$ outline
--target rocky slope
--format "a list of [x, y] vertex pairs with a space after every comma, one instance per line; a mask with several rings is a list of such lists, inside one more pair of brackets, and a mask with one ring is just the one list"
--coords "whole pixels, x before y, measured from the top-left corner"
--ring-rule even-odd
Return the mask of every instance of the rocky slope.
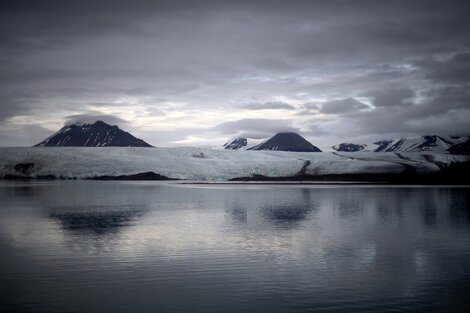
[[380, 141], [373, 143], [378, 146], [373, 152], [421, 152], [430, 151], [440, 153], [446, 153], [450, 147], [454, 145], [462, 142], [469, 139], [466, 137], [454, 136], [456, 137], [449, 136], [449, 137], [433, 135], [428, 135], [419, 137], [400, 138], [392, 140], [386, 140]]
[[296, 133], [288, 132], [283, 133], [279, 133], [262, 143], [253, 147], [247, 150], [273, 150], [280, 151], [303, 152], [322, 152], [319, 148], [315, 146], [301, 136]]
[[120, 147], [153, 147], [141, 139], [135, 137], [129, 133], [122, 130], [117, 126], [113, 126], [100, 121], [98, 121], [92, 124], [80, 124], [78, 123], [64, 126], [63, 128], [35, 146], [40, 147], [64, 146], [77, 147], [103, 147], [107, 146]]
[[343, 143], [341, 143], [341, 144], [333, 146], [332, 149], [339, 152], [356, 152], [361, 151], [367, 148], [367, 145], [365, 144], [344, 143]]

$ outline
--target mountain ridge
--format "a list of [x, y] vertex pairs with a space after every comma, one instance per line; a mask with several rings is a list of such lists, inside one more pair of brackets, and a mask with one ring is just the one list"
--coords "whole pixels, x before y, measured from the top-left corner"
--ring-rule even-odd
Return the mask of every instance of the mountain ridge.
[[377, 152], [425, 152], [425, 151], [446, 153], [452, 146], [461, 143], [466, 140], [468, 140], [468, 137], [456, 136], [453, 137], [451, 136], [448, 137], [436, 135], [425, 135], [417, 137], [412, 137], [398, 138], [391, 140], [382, 140], [373, 143], [379, 147], [372, 151]]

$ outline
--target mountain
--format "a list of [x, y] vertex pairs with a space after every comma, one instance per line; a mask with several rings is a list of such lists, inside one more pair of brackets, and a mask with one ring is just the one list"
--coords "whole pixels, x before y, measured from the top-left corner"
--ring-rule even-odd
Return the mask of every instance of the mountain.
[[447, 153], [448, 149], [452, 146], [461, 143], [466, 140], [468, 140], [468, 137], [452, 136], [447, 137], [434, 135], [428, 135], [424, 136], [418, 137], [401, 138], [393, 140], [386, 140], [375, 142], [374, 144], [379, 146], [373, 152], [417, 152], [428, 151], [442, 153]]
[[224, 149], [232, 150], [247, 149], [259, 144], [265, 140], [266, 139], [258, 139], [243, 137], [236, 137], [232, 139], [231, 139], [223, 145]]
[[467, 139], [467, 140], [461, 143], [456, 144], [450, 147], [448, 150], [451, 154], [462, 155], [470, 155], [470, 139]]
[[103, 147], [107, 146], [122, 147], [153, 147], [142, 140], [135, 137], [129, 133], [122, 130], [116, 126], [112, 126], [101, 121], [98, 121], [92, 124], [80, 124], [78, 123], [64, 126], [63, 128], [35, 146], [41, 147], [60, 146], [89, 147]]
[[354, 152], [361, 151], [367, 148], [367, 145], [365, 144], [344, 143], [343, 143], [340, 144], [332, 147], [333, 149], [339, 152]]
[[247, 146], [247, 138], [243, 137], [239, 137], [232, 140], [230, 140], [222, 146], [226, 149], [232, 150], [236, 150], [241, 149]]
[[393, 141], [394, 140], [384, 140], [380, 141], [374, 142], [375, 143], [373, 144], [379, 146], [373, 151], [376, 152], [381, 152], [387, 148]]
[[280, 133], [275, 135], [269, 139], [260, 144], [250, 148], [247, 150], [274, 150], [281, 151], [304, 152], [321, 152], [321, 150], [296, 133], [288, 132]]

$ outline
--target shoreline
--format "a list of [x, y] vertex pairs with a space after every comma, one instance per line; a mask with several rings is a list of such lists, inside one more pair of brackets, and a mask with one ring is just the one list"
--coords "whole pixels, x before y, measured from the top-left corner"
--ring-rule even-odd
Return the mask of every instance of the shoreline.
[[461, 176], [457, 177], [453, 177], [448, 175], [442, 175], [436, 173], [414, 176], [398, 175], [382, 175], [375, 177], [368, 175], [354, 175], [354, 177], [342, 175], [321, 175], [309, 177], [282, 177], [248, 177], [236, 178], [228, 180], [190, 180], [169, 178], [155, 173], [140, 173], [129, 175], [107, 176], [87, 177], [83, 178], [71, 177], [56, 177], [52, 175], [47, 175], [34, 177], [20, 176], [9, 176], [0, 178], [0, 181], [7, 182], [31, 182], [64, 181], [95, 181], [118, 182], [156, 182], [180, 185], [287, 185], [367, 185], [388, 186], [392, 185], [411, 186], [470, 186], [470, 179]]
[[34, 179], [24, 180], [8, 180], [0, 179], [0, 187], [28, 186], [58, 184], [76, 184], [87, 183], [110, 184], [139, 185], [157, 185], [178, 187], [185, 188], [261, 188], [265, 187], [294, 188], [361, 188], [451, 188], [470, 189], [470, 183], [466, 184], [451, 184], [447, 183], [425, 184], [408, 184], [368, 182], [364, 181], [360, 182], [343, 182], [321, 181], [312, 182], [296, 181], [289, 182], [271, 181], [227, 182], [229, 181], [185, 181], [181, 180], [153, 181], [146, 181], [102, 180], [84, 180], [80, 179], [76, 180], [38, 180]]

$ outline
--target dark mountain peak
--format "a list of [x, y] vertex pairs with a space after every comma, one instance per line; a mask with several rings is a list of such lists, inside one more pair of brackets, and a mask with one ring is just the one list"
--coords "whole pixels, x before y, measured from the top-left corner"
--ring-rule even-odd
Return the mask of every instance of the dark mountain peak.
[[82, 128], [87, 127], [87, 128], [91, 127], [96, 128], [120, 128], [115, 125], [111, 125], [104, 122], [100, 120], [96, 120], [98, 121], [89, 123], [91, 122], [84, 123], [80, 122], [76, 122], [72, 124], [68, 124], [63, 127], [64, 128], [70, 127], [77, 128]]
[[355, 152], [364, 150], [367, 146], [366, 144], [362, 144], [346, 143], [342, 143], [338, 145], [332, 147], [333, 149], [339, 152]]
[[99, 127], [114, 127], [112, 126], [118, 127], [115, 125], [110, 125], [100, 120], [96, 121], [95, 123], [91, 124], [92, 126]]
[[278, 132], [280, 133], [276, 133], [272, 138], [292, 138], [300, 138], [305, 140], [306, 141], [303, 137], [298, 134], [294, 132]]
[[35, 146], [64, 146], [87, 147], [102, 147], [106, 146], [125, 147], [150, 147], [152, 146], [142, 140], [135, 137], [129, 133], [122, 130], [117, 125], [110, 125], [100, 120], [99, 120], [91, 124], [86, 124], [76, 123], [64, 126], [57, 132]]
[[298, 134], [293, 132], [282, 132], [276, 134], [272, 137], [266, 141], [260, 144], [248, 149], [249, 150], [275, 150], [282, 151], [305, 152], [321, 152], [321, 150], [312, 144], [304, 138]]

